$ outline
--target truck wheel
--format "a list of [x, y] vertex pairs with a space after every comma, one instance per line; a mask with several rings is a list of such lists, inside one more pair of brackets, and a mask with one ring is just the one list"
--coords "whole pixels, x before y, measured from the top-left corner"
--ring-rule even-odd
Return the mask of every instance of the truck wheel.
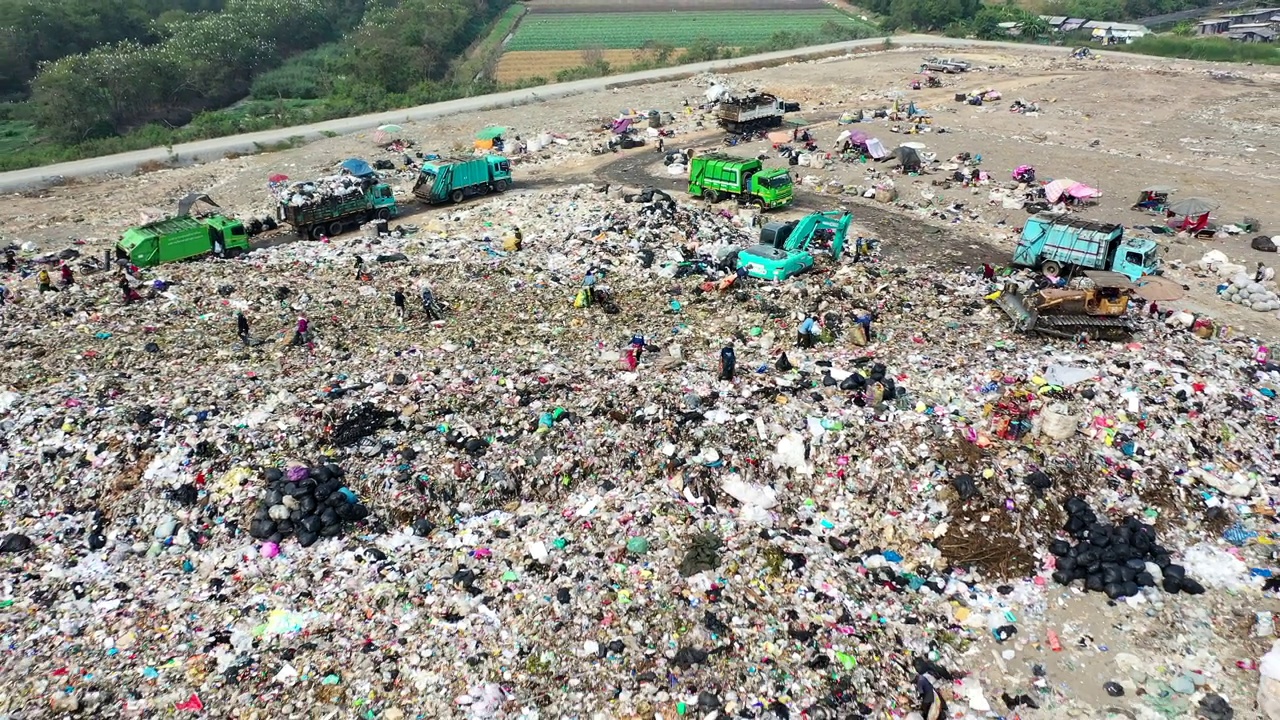
[[509, 188], [508, 184], [506, 180], [498, 180], [493, 183], [493, 191], [500, 193], [504, 192]]
[[450, 200], [454, 203], [461, 203], [464, 198], [464, 194], [462, 190], [458, 189], [452, 191], [450, 195]]
[[307, 232], [311, 237], [313, 239], [318, 240], [324, 236], [324, 229], [322, 225], [317, 225], [311, 227]]
[[379, 208], [375, 213], [375, 218], [378, 220], [389, 220], [391, 216], [390, 210], [387, 208]]
[[720, 198], [718, 192], [712, 189], [704, 190], [703, 196], [709, 203], [714, 204], [719, 202]]
[[343, 231], [344, 227], [341, 222], [335, 221], [329, 225], [328, 229], [329, 233], [329, 237], [334, 237], [341, 234]]
[[1057, 261], [1047, 261], [1043, 263], [1041, 270], [1044, 274], [1057, 276], [1061, 274], [1062, 267]]

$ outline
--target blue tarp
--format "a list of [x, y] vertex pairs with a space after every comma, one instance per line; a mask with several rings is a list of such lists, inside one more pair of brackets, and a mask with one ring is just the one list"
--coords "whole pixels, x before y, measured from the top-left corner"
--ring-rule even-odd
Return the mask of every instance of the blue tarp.
[[357, 177], [364, 177], [376, 174], [374, 170], [367, 161], [357, 158], [349, 158], [341, 163], [342, 169]]

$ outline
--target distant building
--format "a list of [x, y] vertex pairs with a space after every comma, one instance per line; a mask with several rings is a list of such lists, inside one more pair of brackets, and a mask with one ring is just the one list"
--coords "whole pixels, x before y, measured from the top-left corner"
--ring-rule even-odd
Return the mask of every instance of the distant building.
[[1196, 34], [1208, 36], [1215, 35], [1219, 35], [1227, 32], [1231, 23], [1230, 19], [1226, 18], [1211, 18], [1205, 20], [1199, 21], [1196, 26]]
[[1110, 44], [1121, 43], [1126, 44], [1150, 34], [1150, 30], [1144, 26], [1126, 23], [1091, 21], [1083, 24], [1082, 28], [1090, 31], [1094, 40]]
[[1264, 23], [1256, 23], [1248, 25], [1234, 26], [1225, 36], [1233, 41], [1250, 43], [1263, 42], [1267, 43], [1274, 42], [1278, 32]]
[[1274, 16], [1280, 15], [1280, 8], [1257, 8], [1252, 10], [1242, 11], [1224, 14], [1222, 18], [1229, 21], [1232, 28], [1239, 25], [1249, 25], [1257, 23], [1269, 23], [1274, 22]]
[[1087, 19], [1079, 18], [1072, 18], [1065, 16], [1047, 16], [1041, 15], [1041, 19], [1047, 23], [1051, 30], [1062, 32], [1071, 32], [1080, 29], [1087, 21]]

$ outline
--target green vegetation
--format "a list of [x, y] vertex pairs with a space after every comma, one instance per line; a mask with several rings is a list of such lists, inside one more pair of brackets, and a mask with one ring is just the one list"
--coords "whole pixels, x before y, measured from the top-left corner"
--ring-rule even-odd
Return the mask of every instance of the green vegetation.
[[1192, 38], [1165, 35], [1146, 37], [1116, 49], [1127, 52], [1170, 58], [1225, 62], [1235, 62], [1280, 65], [1280, 48], [1267, 44], [1240, 43], [1220, 38]]
[[1213, 0], [1119, 0], [1046, 0], [1041, 9], [1042, 14], [1067, 16], [1099, 21], [1119, 21], [1132, 20], [1190, 9], [1207, 7], [1213, 4]]
[[980, 0], [862, 0], [859, 5], [882, 18], [885, 29], [947, 30], [948, 34], [981, 36], [978, 31], [966, 32], [968, 28], [982, 29], [989, 26], [994, 18], [1003, 17], [995, 22], [1016, 21], [1024, 17], [1032, 18], [1042, 15], [1071, 17], [1099, 21], [1118, 21], [1131, 20], [1212, 5], [1213, 0], [1034, 0], [1026, 3], [1009, 0], [983, 5]]
[[457, 82], [468, 82], [482, 73], [491, 72], [503, 50], [502, 42], [517, 24], [526, 11], [526, 6], [520, 3], [515, 3], [500, 16], [484, 38], [473, 46], [464, 57], [460, 57], [452, 75]]
[[30, 91], [29, 85], [42, 63], [54, 61], [69, 55], [86, 52], [103, 45], [125, 41], [152, 43], [162, 39], [164, 28], [185, 18], [223, 10], [224, 0], [4, 0], [0, 5], [0, 56], [5, 60], [0, 66], [0, 101], [26, 100]]
[[787, 12], [745, 11], [699, 11], [681, 12], [675, 22], [671, 13], [653, 12], [601, 13], [534, 13], [525, 18], [506, 50], [514, 51], [578, 50], [590, 46], [612, 49], [640, 48], [646, 44], [659, 42], [676, 47], [686, 47], [698, 41], [706, 41], [727, 47], [762, 46], [779, 33], [807, 36], [816, 33], [829, 24], [871, 30], [866, 24], [836, 10], [808, 10]]
[[[223, 10], [217, 14], [169, 13], [146, 40], [128, 39], [45, 63], [32, 81], [32, 99], [0, 106], [0, 171], [323, 120], [443, 100], [495, 90], [491, 83], [455, 87], [449, 73], [461, 53], [510, 5], [509, 0], [224, 0], [217, 0]], [[210, 3], [214, 0], [135, 0], [163, 5]], [[55, 6], [80, 0], [50, 0]]]

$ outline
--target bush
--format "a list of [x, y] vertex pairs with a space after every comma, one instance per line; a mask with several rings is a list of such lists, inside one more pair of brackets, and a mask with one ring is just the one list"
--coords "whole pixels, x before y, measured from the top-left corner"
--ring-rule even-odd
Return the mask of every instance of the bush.
[[1280, 50], [1271, 45], [1261, 44], [1241, 43], [1219, 38], [1189, 38], [1173, 36], [1148, 36], [1128, 45], [1115, 48], [1124, 51], [1169, 58], [1227, 62], [1249, 62], [1261, 64], [1280, 65]]

